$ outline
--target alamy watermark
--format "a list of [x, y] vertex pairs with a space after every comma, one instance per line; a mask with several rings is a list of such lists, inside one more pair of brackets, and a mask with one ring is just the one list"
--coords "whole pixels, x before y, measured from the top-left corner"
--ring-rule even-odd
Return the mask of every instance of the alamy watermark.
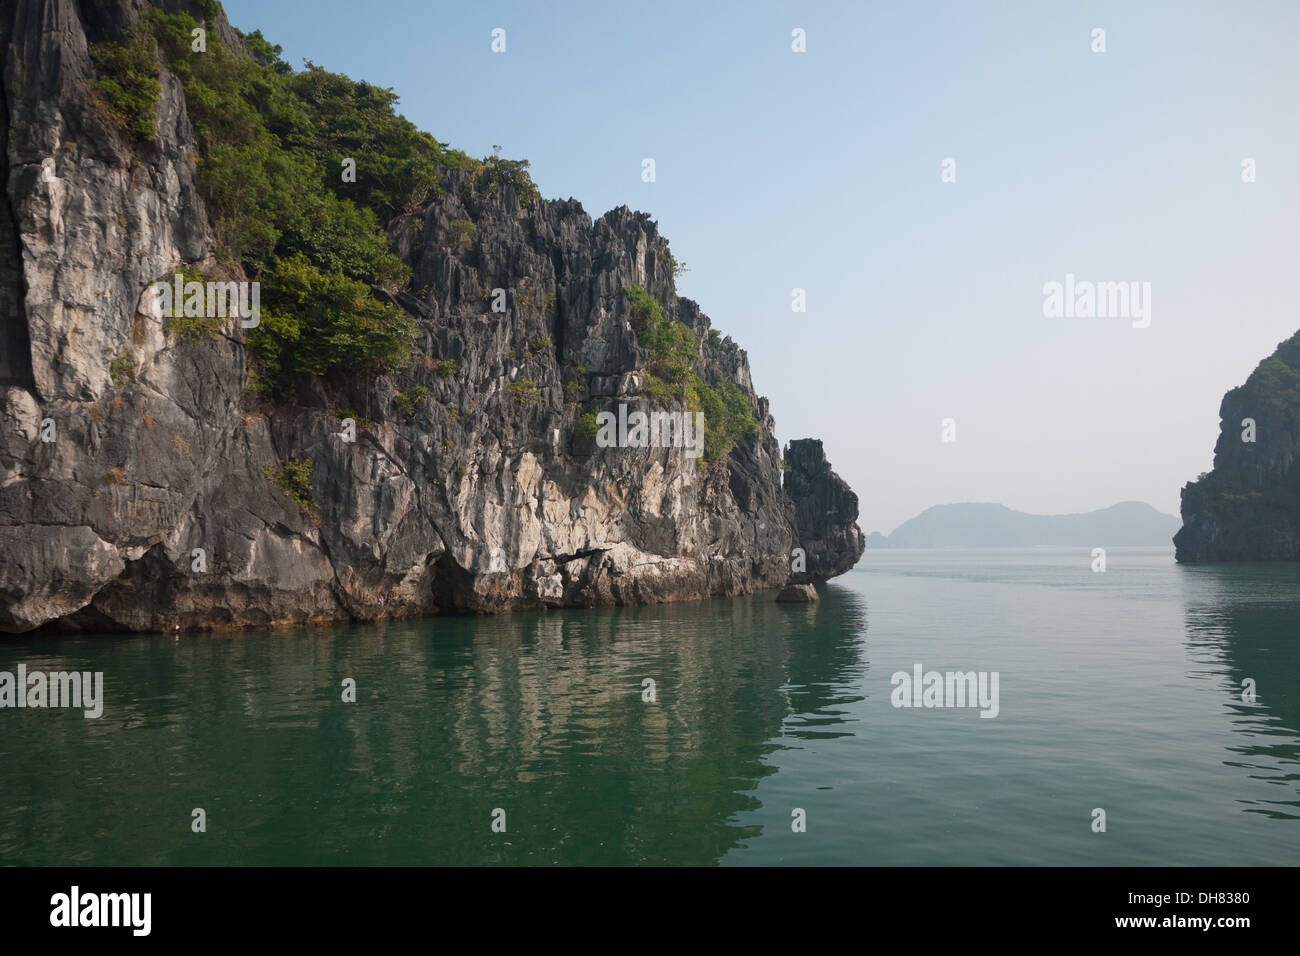
[[1065, 282], [1049, 281], [1043, 285], [1043, 316], [1050, 318], [1131, 318], [1133, 328], [1148, 328], [1151, 321], [1151, 282], [1117, 281], [1096, 282], [1088, 280], [1076, 280], [1074, 273], [1066, 273]]
[[655, 411], [648, 414], [641, 411], [628, 412], [626, 403], [619, 403], [617, 415], [610, 411], [602, 411], [597, 416], [596, 445], [601, 448], [620, 447], [685, 447], [687, 458], [698, 458], [704, 453], [705, 417], [703, 412]]
[[51, 898], [50, 925], [57, 928], [98, 927], [129, 927], [135, 937], [149, 936], [151, 929], [151, 893], [82, 893], [78, 885], [73, 885], [68, 893], [56, 893]]
[[48, 673], [37, 671], [28, 672], [25, 663], [17, 666], [17, 674], [7, 671], [0, 671], [0, 708], [45, 708], [72, 707], [85, 709], [84, 718], [99, 719], [103, 713], [103, 672], [56, 671]]
[[896, 671], [891, 678], [891, 703], [895, 708], [922, 707], [929, 708], [980, 707], [980, 718], [995, 718], [999, 712], [999, 672], [923, 672], [922, 664], [916, 663], [911, 674], [905, 671]]
[[163, 316], [174, 318], [239, 318], [242, 328], [256, 328], [260, 321], [260, 284], [256, 281], [210, 281], [188, 280], [180, 273], [176, 273], [172, 282], [160, 280], [151, 286], [156, 296]]

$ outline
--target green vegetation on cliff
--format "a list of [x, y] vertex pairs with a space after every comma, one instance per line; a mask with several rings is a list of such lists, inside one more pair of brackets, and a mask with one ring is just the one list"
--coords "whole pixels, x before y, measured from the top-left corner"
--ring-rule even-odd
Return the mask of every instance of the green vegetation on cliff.
[[415, 322], [408, 314], [373, 297], [369, 287], [338, 272], [321, 272], [300, 252], [276, 261], [275, 266], [263, 273], [261, 322], [249, 337], [249, 347], [257, 359], [262, 382], [273, 395], [288, 398], [288, 389], [303, 377], [352, 368], [383, 370], [396, 367], [410, 354], [409, 345]]
[[668, 320], [653, 297], [641, 287], [629, 286], [623, 290], [633, 310], [631, 323], [640, 343], [650, 354], [644, 393], [653, 400], [666, 404], [683, 400], [689, 412], [703, 412], [705, 416], [705, 462], [713, 462], [725, 458], [741, 438], [757, 431], [759, 424], [752, 413], [747, 397], [734, 382], [722, 382], [715, 386], [708, 386], [693, 369], [698, 353], [694, 332], [683, 323]]
[[[203, 50], [195, 52], [193, 31], [200, 26], [188, 13], [168, 14], [150, 7], [128, 36], [92, 46], [96, 77], [88, 84], [104, 122], [146, 143], [157, 139], [160, 62], [180, 79], [199, 148], [198, 181], [223, 258], [263, 285], [261, 324], [250, 332], [249, 344], [259, 363], [258, 384], [278, 399], [290, 399], [303, 376], [350, 370], [384, 373], [406, 358], [414, 320], [379, 296], [407, 286], [410, 271], [393, 253], [381, 227], [400, 216], [413, 215], [438, 194], [441, 169], [480, 170], [486, 164], [449, 148], [396, 113], [394, 92], [311, 65], [295, 72], [260, 32], [240, 36], [249, 56], [231, 52], [209, 28]], [[523, 161], [487, 160], [491, 185], [511, 185], [525, 204], [537, 196]], [[216, 18], [213, 4], [207, 26]]]
[[312, 477], [314, 465], [312, 459], [291, 459], [281, 462], [278, 470], [268, 466], [263, 469], [264, 475], [275, 482], [285, 494], [293, 499], [315, 524], [319, 522], [319, 512], [312, 494]]
[[161, 90], [155, 41], [145, 25], [141, 23], [124, 39], [91, 46], [89, 53], [98, 76], [88, 84], [98, 117], [108, 126], [129, 134], [144, 142], [153, 142], [156, 138], [156, 112]]

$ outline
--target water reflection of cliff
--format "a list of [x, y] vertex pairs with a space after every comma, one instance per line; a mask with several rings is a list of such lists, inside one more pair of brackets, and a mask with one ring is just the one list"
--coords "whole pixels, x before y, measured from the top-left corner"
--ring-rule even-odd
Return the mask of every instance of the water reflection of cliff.
[[[846, 623], [839, 589], [821, 605], [812, 609], [780, 607], [767, 595], [708, 604], [616, 609], [592, 613], [520, 617], [476, 622], [471, 660], [434, 670], [458, 684], [447, 688], [453, 706], [446, 731], [452, 797], [472, 820], [485, 819], [486, 807], [512, 805], [510, 851], [491, 839], [471, 840], [463, 860], [548, 861], [591, 863], [711, 863], [758, 829], [730, 823], [738, 812], [756, 807], [751, 792], [762, 777], [775, 771], [766, 760], [788, 717], [828, 727], [836, 721], [837, 680], [856, 663], [863, 622]], [[656, 702], [642, 702], [644, 678], [655, 680]], [[439, 760], [437, 743], [420, 763]]]
[[[850, 732], [839, 711], [848, 682], [860, 672], [865, 615], [859, 595], [831, 585], [816, 608], [779, 607], [770, 594], [700, 603], [489, 618], [456, 618], [287, 633], [74, 640], [13, 648], [16, 660], [105, 671], [105, 717], [91, 722], [74, 713], [10, 712], [0, 750], [8, 774], [0, 814], [0, 862], [126, 864], [712, 863], [759, 829], [735, 822], [756, 804], [757, 781], [775, 771], [767, 756], [793, 738]], [[189, 815], [196, 806], [207, 812], [208, 832], [192, 834]], [[340, 701], [344, 677], [357, 681], [357, 703]], [[506, 833], [491, 832], [493, 809], [506, 810]], [[657, 701], [642, 702], [644, 678], [654, 679]]]
[[807, 612], [809, 621], [814, 613], [819, 615], [813, 639], [797, 639], [790, 642], [788, 650], [788, 697], [790, 709], [785, 725], [785, 736], [800, 740], [825, 739], [852, 735], [848, 705], [864, 699], [854, 689], [868, 668], [862, 652], [867, 630], [867, 602], [861, 592], [833, 583], [821, 586], [822, 602]]
[[[1187, 641], [1194, 654], [1217, 662], [1226, 675], [1223, 681], [1224, 699], [1235, 733], [1227, 764], [1242, 768], [1255, 778], [1277, 784], [1279, 791], [1277, 800], [1250, 800], [1245, 810], [1280, 818], [1300, 819], [1300, 630], [1300, 567], [1291, 564], [1181, 565], [1184, 587]], [[1255, 702], [1242, 700], [1243, 681], [1254, 680]]]

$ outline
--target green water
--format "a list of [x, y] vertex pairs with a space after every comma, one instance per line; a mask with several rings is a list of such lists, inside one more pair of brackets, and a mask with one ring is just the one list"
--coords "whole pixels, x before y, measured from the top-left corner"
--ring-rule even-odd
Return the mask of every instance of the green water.
[[[0, 710], [0, 864], [1300, 864], [1300, 566], [1178, 567], [1170, 550], [1111, 550], [1106, 574], [1092, 574], [1088, 550], [869, 552], [858, 569], [825, 586], [816, 608], [778, 606], [773, 594], [658, 607], [421, 621], [309, 631], [173, 637], [17, 638], [0, 641], [0, 669], [103, 671], [106, 709], [98, 721], [67, 710]], [[923, 668], [999, 672], [999, 712], [891, 707], [891, 674]], [[206, 810], [207, 833], [191, 832], [191, 810]], [[1106, 810], [1106, 833], [1091, 831], [1093, 808]], [[341, 682], [357, 681], [357, 702], [343, 703]], [[1244, 678], [1256, 680], [1257, 701], [1240, 700]], [[642, 701], [644, 678], [655, 680], [656, 701]], [[496, 808], [504, 809], [506, 833], [491, 830]], [[806, 832], [791, 830], [796, 807], [806, 814]]]

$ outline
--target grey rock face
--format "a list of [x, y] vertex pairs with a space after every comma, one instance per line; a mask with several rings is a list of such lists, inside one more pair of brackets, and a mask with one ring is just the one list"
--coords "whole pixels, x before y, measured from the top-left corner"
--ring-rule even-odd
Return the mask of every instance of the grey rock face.
[[[449, 171], [418, 235], [406, 218], [390, 223], [389, 234], [414, 276], [397, 301], [419, 319], [415, 362], [392, 378], [317, 383], [290, 406], [272, 407], [248, 393], [245, 331], [232, 321], [216, 341], [189, 340], [167, 331], [147, 288], [185, 264], [217, 272], [212, 231], [195, 185], [194, 140], [180, 83], [163, 72], [156, 144], [135, 147], [96, 121], [81, 80], [91, 72], [86, 40], [135, 15], [138, 3], [98, 3], [93, 24], [75, 0], [20, 0], [0, 16], [0, 48], [9, 48], [3, 78], [5, 200], [0, 219], [0, 632], [39, 628], [115, 630], [273, 626], [470, 611], [641, 603], [741, 594], [786, 583], [791, 549], [800, 540], [821, 577], [841, 572], [855, 539], [856, 498], [822, 463], [792, 497], [781, 489], [781, 458], [766, 400], [754, 393], [746, 353], [729, 340], [708, 343], [709, 320], [693, 302], [676, 296], [667, 249], [649, 217], [621, 207], [593, 221], [575, 200], [521, 203], [511, 189], [469, 172]], [[735, 382], [763, 426], [712, 467], [688, 457], [683, 448], [601, 448], [573, 433], [582, 411], [652, 408], [640, 394], [647, 356], [632, 330], [624, 287], [640, 285], [700, 340], [696, 370], [706, 383]], [[270, 478], [286, 461], [311, 459], [311, 514]], [[348, 441], [338, 409], [356, 413], [356, 441]], [[453, 235], [458, 219], [476, 225], [469, 243]], [[407, 416], [393, 401], [426, 390]], [[505, 290], [506, 312], [491, 310], [495, 289]], [[796, 529], [798, 507], [810, 517], [806, 535]]]
[[1243, 385], [1226, 393], [1220, 407], [1221, 429], [1215, 448], [1213, 471], [1184, 486], [1181, 497], [1183, 526], [1174, 537], [1176, 560], [1186, 563], [1236, 561], [1300, 561], [1300, 447], [1300, 333], [1285, 341], [1255, 369]]
[[857, 525], [858, 497], [831, 468], [819, 439], [803, 439], [789, 442], [785, 456], [787, 469], [784, 479], [784, 490], [795, 506], [799, 545], [806, 553], [806, 572], [792, 574], [791, 581], [795, 583], [823, 580], [843, 573], [855, 566], [865, 550], [865, 537]]

